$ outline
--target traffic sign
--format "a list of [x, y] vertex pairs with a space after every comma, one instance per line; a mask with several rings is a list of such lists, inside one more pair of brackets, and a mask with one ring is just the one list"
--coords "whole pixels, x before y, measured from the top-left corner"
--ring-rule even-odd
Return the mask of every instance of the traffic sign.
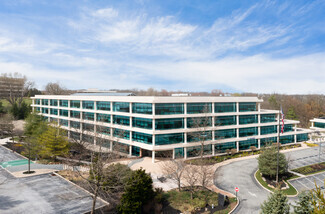
[[237, 187], [235, 187], [235, 191], [238, 192], [239, 192], [239, 188]]

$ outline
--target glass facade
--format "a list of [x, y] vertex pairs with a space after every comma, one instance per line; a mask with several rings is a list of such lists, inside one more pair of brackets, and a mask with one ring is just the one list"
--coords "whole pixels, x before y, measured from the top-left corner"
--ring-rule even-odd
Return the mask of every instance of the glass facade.
[[258, 135], [258, 128], [256, 127], [251, 127], [249, 128], [240, 128], [239, 131], [239, 137], [243, 137], [250, 136]]
[[102, 126], [96, 126], [96, 132], [100, 134], [109, 135], [110, 135], [110, 127]]
[[87, 142], [93, 144], [94, 142], [94, 137], [89, 135], [83, 134], [82, 137], [82, 141]]
[[152, 114], [152, 104], [150, 103], [132, 103], [132, 113], [143, 114]]
[[60, 119], [59, 121], [59, 125], [63, 126], [68, 127], [68, 120]]
[[221, 126], [236, 125], [237, 123], [237, 121], [236, 116], [218, 116], [220, 117], [216, 117], [215, 120], [215, 126]]
[[60, 107], [68, 107], [68, 100], [60, 100], [59, 103]]
[[147, 134], [138, 132], [132, 132], [132, 140], [134, 141], [148, 144], [152, 144], [152, 136], [151, 134]]
[[215, 147], [215, 153], [225, 153], [226, 151], [227, 150], [236, 149], [236, 142], [229, 142], [225, 143], [218, 143], [214, 145]]
[[42, 99], [42, 105], [48, 105], [48, 99]]
[[127, 116], [113, 115], [113, 123], [116, 124], [128, 126], [130, 125], [130, 118]]
[[268, 138], [264, 138], [260, 139], [260, 147], [266, 146], [270, 145], [274, 143], [277, 143], [277, 137], [270, 137]]
[[80, 119], [80, 112], [78, 111], [70, 111], [70, 117], [78, 119]]
[[256, 111], [256, 103], [252, 102], [249, 102], [245, 103], [239, 103], [239, 112], [245, 112], [252, 111]]
[[58, 100], [52, 99], [50, 101], [50, 106], [58, 106]]
[[70, 121], [70, 127], [77, 129], [80, 129], [80, 123], [75, 121]]
[[80, 101], [76, 100], [71, 100], [70, 103], [70, 107], [73, 108], [80, 108]]
[[225, 130], [219, 130], [215, 131], [215, 139], [220, 139], [235, 138], [237, 137], [237, 130], [235, 129], [227, 129]]
[[297, 134], [297, 142], [307, 141], [308, 139], [308, 134]]
[[50, 109], [50, 114], [53, 115], [58, 115], [58, 110], [56, 109]]
[[135, 127], [147, 129], [152, 129], [152, 119], [141, 118], [135, 117], [133, 118], [132, 119], [132, 126]]
[[286, 136], [280, 136], [280, 143], [283, 144], [294, 143], [294, 135], [290, 135]]
[[127, 102], [113, 102], [113, 111], [116, 112], [130, 112], [130, 104]]
[[212, 139], [212, 131], [203, 131], [199, 132], [188, 132], [187, 135], [187, 142], [200, 142], [211, 141]]
[[75, 132], [71, 131], [70, 132], [70, 138], [76, 140], [80, 140], [80, 133]]
[[293, 131], [293, 126], [290, 124], [285, 124], [284, 127], [284, 132], [289, 132]]
[[86, 123], [82, 123], [83, 132], [84, 131], [89, 131], [93, 132], [94, 130], [94, 125], [92, 124]]
[[82, 112], [83, 120], [87, 120], [94, 121], [94, 113], [86, 112]]
[[60, 109], [59, 112], [60, 116], [68, 117], [69, 115], [69, 111], [68, 110], [64, 110]]
[[114, 130], [113, 128], [113, 136], [115, 137], [129, 140], [130, 138], [130, 131], [126, 130], [119, 129], [115, 128]]
[[107, 114], [103, 114], [97, 113], [96, 116], [96, 120], [99, 122], [110, 123], [111, 121], [111, 115]]
[[261, 129], [260, 131], [262, 136], [263, 135], [277, 133], [277, 126], [264, 126], [259, 128]]
[[261, 114], [260, 117], [260, 122], [263, 123], [276, 122], [276, 114]]
[[44, 114], [48, 114], [48, 108], [42, 108], [42, 113]]
[[182, 103], [156, 103], [155, 106], [155, 114], [158, 115], [163, 115], [180, 114], [184, 114], [184, 104]]
[[211, 127], [212, 125], [212, 117], [189, 117], [191, 118], [187, 118], [187, 128], [191, 128], [206, 127]]
[[112, 147], [113, 145], [113, 150], [116, 151], [127, 154], [129, 154], [129, 145], [123, 143], [115, 142], [114, 140]]
[[215, 103], [215, 113], [231, 112], [236, 112], [236, 103], [234, 102], [228, 102], [226, 103]]
[[96, 104], [96, 109], [99, 110], [106, 111], [110, 111], [110, 102], [102, 101], [97, 101]]
[[212, 104], [210, 103], [187, 103], [187, 114], [194, 114], [207, 113], [211, 113], [212, 111]]
[[94, 101], [82, 101], [82, 108], [85, 109], [93, 110], [94, 108]]
[[175, 157], [176, 159], [179, 158], [183, 158], [184, 156], [184, 148], [176, 148], [174, 149], [175, 153]]
[[132, 146], [131, 152], [132, 156], [139, 156], [140, 154], [140, 147], [134, 146]]
[[[196, 157], [201, 155], [201, 152], [202, 146], [195, 146], [193, 147], [187, 147], [187, 157]], [[203, 148], [203, 155], [211, 155], [212, 153], [212, 145], [204, 145]]]
[[239, 124], [249, 124], [258, 123], [258, 115], [240, 115], [239, 118]]
[[321, 128], [325, 128], [325, 123], [315, 122], [314, 123], [314, 127]]
[[155, 122], [155, 128], [156, 130], [160, 130], [177, 129], [184, 128], [184, 118], [174, 118], [172, 119], [156, 119]]
[[155, 145], [165, 145], [170, 144], [183, 143], [184, 141], [184, 133], [175, 133], [173, 134], [159, 134], [155, 136]]
[[250, 140], [240, 141], [239, 144], [239, 150], [246, 150], [250, 149], [251, 146], [256, 146], [254, 147], [258, 148], [258, 140], [256, 139], [248, 139]]
[[41, 103], [40, 99], [35, 99], [35, 105], [40, 105]]

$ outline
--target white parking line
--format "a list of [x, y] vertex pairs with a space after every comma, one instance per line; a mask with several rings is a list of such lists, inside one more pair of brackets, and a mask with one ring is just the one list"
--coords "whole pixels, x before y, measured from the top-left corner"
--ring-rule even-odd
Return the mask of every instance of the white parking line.
[[[322, 183], [323, 183], [323, 184], [320, 185], [324, 185], [324, 183], [324, 181], [323, 181], [316, 176], [312, 176], [317, 179]], [[317, 182], [316, 181], [316, 183], [317, 183]]]
[[294, 181], [298, 182], [301, 186], [303, 186], [308, 189], [307, 190], [311, 189], [310, 188], [306, 186], [306, 185], [299, 180], [298, 179]]

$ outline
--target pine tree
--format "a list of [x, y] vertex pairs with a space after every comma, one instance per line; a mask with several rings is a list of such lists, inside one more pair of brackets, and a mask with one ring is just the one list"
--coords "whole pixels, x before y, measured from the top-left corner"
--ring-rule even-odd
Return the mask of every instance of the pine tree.
[[139, 170], [134, 171], [128, 180], [127, 183], [124, 194], [122, 195], [121, 204], [120, 204], [118, 209], [120, 213], [126, 214], [130, 213], [134, 214], [138, 213], [142, 213], [142, 209], [144, 205], [154, 198], [154, 192], [152, 184], [153, 182], [151, 176], [144, 171], [146, 170], [141, 169], [137, 169]]
[[46, 157], [53, 157], [54, 159], [58, 156], [67, 154], [69, 150], [69, 143], [67, 139], [67, 137], [65, 137], [65, 131], [59, 128], [54, 125], [49, 125], [46, 131], [39, 137], [39, 141], [42, 147], [41, 154]]
[[[276, 146], [272, 146], [264, 149], [261, 154], [258, 158], [258, 164], [260, 172], [265, 176], [269, 176], [270, 178], [274, 178], [276, 177], [277, 163], [277, 148]], [[282, 175], [286, 173], [288, 169], [288, 163], [284, 154], [283, 153], [279, 153], [279, 175]]]
[[288, 119], [297, 120], [298, 118], [293, 107], [290, 107], [287, 112], [286, 117]]
[[306, 214], [313, 213], [312, 200], [312, 196], [311, 192], [304, 191], [298, 195], [298, 201], [296, 203], [297, 205], [292, 207], [294, 207], [294, 213], [297, 214]]
[[268, 198], [261, 206], [262, 212], [260, 213], [265, 214], [289, 214], [290, 206], [289, 206], [287, 197], [280, 190], [276, 189], [273, 194], [271, 194]]

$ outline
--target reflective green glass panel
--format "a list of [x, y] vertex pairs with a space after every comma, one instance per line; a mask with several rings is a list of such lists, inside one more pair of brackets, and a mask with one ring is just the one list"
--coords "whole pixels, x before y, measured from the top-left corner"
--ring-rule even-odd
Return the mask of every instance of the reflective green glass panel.
[[113, 128], [113, 136], [115, 137], [129, 140], [130, 136], [129, 138], [130, 132], [128, 130], [124, 130], [115, 128], [114, 130]]
[[260, 133], [261, 131], [261, 135], [276, 133], [277, 133], [277, 126], [264, 126], [259, 128], [261, 129]]
[[152, 104], [150, 103], [132, 103], [132, 113], [145, 114], [152, 114]]
[[314, 127], [321, 128], [325, 128], [325, 123], [315, 122], [314, 123]]
[[277, 137], [272, 137], [268, 138], [264, 138], [260, 139], [260, 145], [261, 147], [266, 146], [272, 145], [273, 143], [277, 143]]
[[130, 125], [130, 118], [127, 116], [113, 115], [113, 123], [116, 124], [128, 126]]
[[276, 122], [276, 115], [274, 114], [261, 114], [260, 117], [260, 122], [263, 123]]
[[69, 115], [69, 111], [67, 110], [63, 110], [61, 109], [59, 110], [60, 116], [68, 117]]
[[200, 132], [188, 132], [187, 135], [187, 142], [203, 142], [212, 140], [212, 131], [202, 131]]
[[239, 150], [246, 150], [250, 149], [251, 146], [256, 146], [254, 147], [258, 148], [258, 140], [256, 139], [248, 139], [250, 140], [240, 141], [239, 144]]
[[47, 114], [48, 114], [48, 108], [42, 108], [42, 113]]
[[96, 116], [97, 116], [96, 120], [99, 122], [110, 123], [111, 119], [111, 116], [108, 114], [103, 114], [97, 113]]
[[68, 100], [60, 100], [59, 103], [60, 107], [68, 107]]
[[80, 123], [75, 121], [70, 121], [70, 125], [71, 127], [76, 129], [80, 129]]
[[58, 101], [54, 99], [51, 99], [50, 102], [50, 106], [58, 106]]
[[239, 131], [239, 137], [243, 137], [250, 136], [258, 135], [258, 128], [256, 127], [251, 127], [249, 128], [240, 128]]
[[59, 122], [60, 125], [63, 126], [68, 127], [68, 120], [60, 119]]
[[133, 118], [132, 119], [132, 126], [135, 127], [147, 129], [152, 129], [152, 119], [141, 118], [135, 117]]
[[[187, 147], [187, 157], [197, 157], [201, 155], [201, 152], [202, 146], [195, 146], [193, 147]], [[212, 145], [204, 145], [203, 148], [203, 155], [211, 155], [212, 153]]]
[[236, 116], [218, 116], [220, 117], [215, 117], [215, 126], [220, 126], [235, 125], [237, 124], [237, 121]]
[[78, 111], [70, 111], [70, 117], [73, 118], [80, 119], [80, 112]]
[[35, 99], [35, 103], [36, 105], [40, 105], [41, 102], [40, 99]]
[[110, 111], [110, 102], [104, 101], [98, 101], [96, 102], [97, 106], [97, 110]]
[[184, 114], [184, 104], [182, 103], [156, 103], [155, 106], [155, 114], [158, 115], [163, 115], [180, 114]]
[[120, 112], [130, 112], [130, 108], [129, 105], [131, 105], [127, 102], [113, 102], [113, 111]]
[[50, 109], [50, 114], [53, 115], [58, 115], [58, 110], [56, 109]]
[[187, 128], [191, 128], [206, 127], [211, 127], [212, 125], [212, 117], [189, 117], [191, 118], [187, 118]]
[[228, 142], [226, 143], [218, 143], [214, 145], [215, 147], [215, 153], [225, 153], [227, 150], [236, 149], [236, 142]]
[[215, 139], [220, 139], [235, 138], [237, 137], [237, 133], [236, 129], [226, 129], [224, 130], [216, 130], [215, 133]]
[[286, 136], [280, 136], [280, 143], [283, 144], [294, 143], [294, 135], [290, 135]]
[[82, 101], [82, 108], [85, 109], [93, 110], [94, 108], [94, 101]]
[[42, 105], [48, 105], [48, 99], [42, 99]]
[[212, 111], [212, 104], [210, 103], [187, 103], [187, 113], [190, 114], [208, 113], [211, 113]]
[[174, 118], [172, 119], [156, 119], [155, 122], [155, 128], [156, 130], [160, 130], [177, 129], [184, 128], [184, 118]]
[[256, 115], [240, 115], [239, 118], [239, 124], [249, 124], [258, 123], [258, 116]]
[[73, 108], [80, 108], [80, 101], [76, 100], [71, 100], [70, 103], [70, 107]]
[[94, 113], [86, 112], [81, 113], [83, 114], [83, 119], [86, 120], [94, 121]]
[[134, 141], [148, 144], [152, 144], [152, 136], [151, 134], [147, 134], [138, 132], [132, 132], [132, 140]]
[[173, 134], [161, 134], [155, 135], [155, 145], [165, 145], [170, 144], [183, 143], [184, 141], [184, 133], [175, 133]]
[[256, 111], [256, 103], [254, 102], [249, 102], [245, 103], [245, 102], [243, 103], [239, 103], [239, 111], [241, 112]]
[[102, 134], [106, 135], [110, 135], [110, 127], [102, 126], [96, 126], [96, 132]]
[[308, 139], [308, 134], [297, 134], [297, 142], [307, 141]]
[[94, 130], [94, 125], [93, 124], [83, 123], [82, 125], [83, 131], [89, 131], [93, 132]]
[[236, 103], [234, 102], [226, 102], [224, 103], [215, 103], [215, 113], [231, 112], [236, 112]]

